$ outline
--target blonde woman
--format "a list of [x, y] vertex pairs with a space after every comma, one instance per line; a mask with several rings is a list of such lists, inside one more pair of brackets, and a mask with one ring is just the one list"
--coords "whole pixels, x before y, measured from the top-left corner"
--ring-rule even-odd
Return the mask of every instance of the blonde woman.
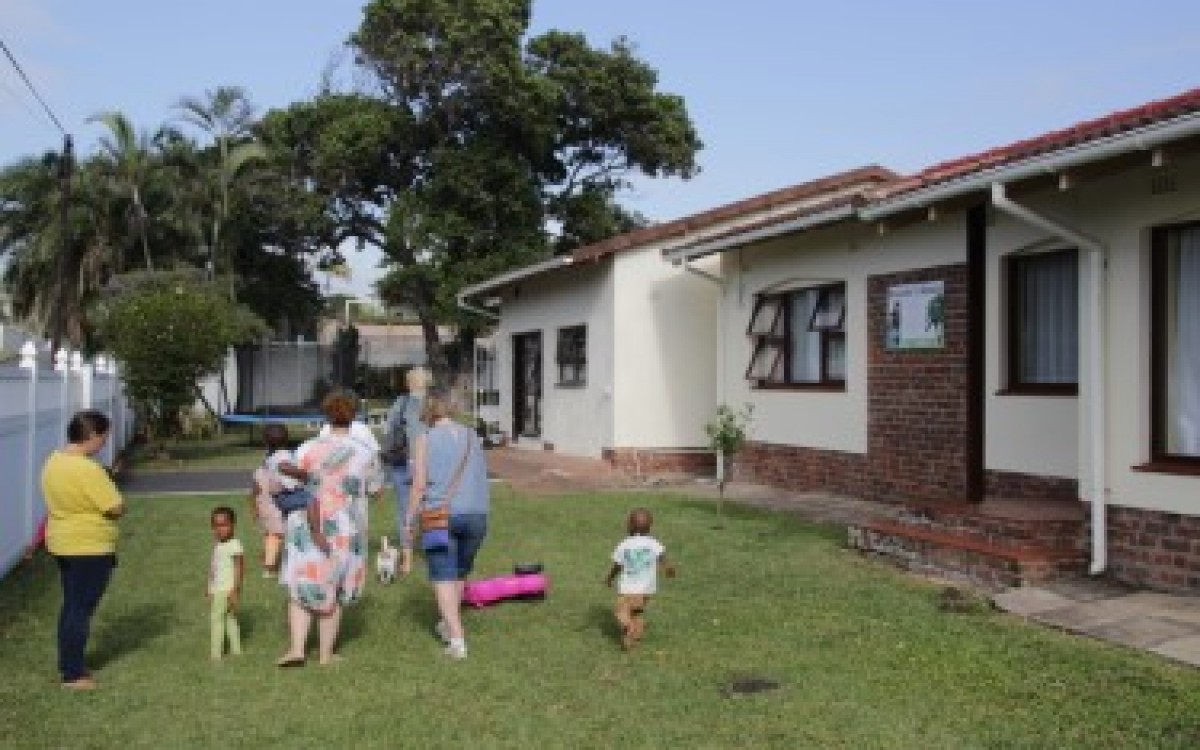
[[476, 432], [452, 420], [453, 404], [447, 392], [435, 391], [427, 395], [423, 417], [427, 430], [415, 440], [412, 459], [413, 473], [408, 509], [405, 515], [405, 536], [412, 542], [418, 534], [417, 521], [422, 510], [449, 509], [448, 537], [435, 546], [422, 545], [440, 617], [435, 630], [446, 644], [445, 654], [460, 660], [468, 655], [460, 613], [465, 578], [473, 568], [475, 558], [487, 533], [490, 503], [486, 464], [481, 443]]

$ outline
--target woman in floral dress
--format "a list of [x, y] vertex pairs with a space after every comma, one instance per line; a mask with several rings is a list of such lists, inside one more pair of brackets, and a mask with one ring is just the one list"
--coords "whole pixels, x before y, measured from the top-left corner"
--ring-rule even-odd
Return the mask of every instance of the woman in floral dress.
[[315, 616], [318, 626], [320, 664], [333, 662], [343, 606], [352, 604], [361, 596], [367, 575], [367, 499], [381, 493], [383, 477], [378, 455], [374, 450], [350, 436], [349, 426], [355, 415], [357, 402], [351, 394], [335, 393], [327, 398], [322, 406], [331, 427], [329, 434], [307, 441], [296, 451], [297, 476], [307, 481], [315, 497], [305, 512], [295, 511], [287, 517], [285, 532], [285, 561], [280, 579], [288, 591], [289, 650], [277, 662], [279, 666], [299, 666], [305, 663], [305, 644]]

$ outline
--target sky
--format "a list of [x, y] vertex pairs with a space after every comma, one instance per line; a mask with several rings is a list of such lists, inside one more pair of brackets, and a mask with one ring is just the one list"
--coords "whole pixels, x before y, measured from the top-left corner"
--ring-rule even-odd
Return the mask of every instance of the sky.
[[[597, 47], [624, 35], [659, 75], [660, 90], [682, 96], [705, 147], [699, 154], [700, 174], [691, 180], [638, 180], [621, 202], [655, 221], [669, 220], [869, 163], [907, 172], [1200, 87], [1200, 3], [1195, 0], [1003, 0], [738, 0], [534, 0], [533, 34], [552, 28], [582, 33]], [[102, 128], [86, 119], [99, 111], [118, 109], [147, 131], [174, 118], [173, 103], [221, 85], [242, 85], [262, 111], [312, 97], [330, 61], [345, 60], [344, 41], [361, 21], [363, 0], [219, 0], [181, 4], [152, 0], [0, 0], [0, 35], [83, 153], [91, 153]], [[61, 146], [62, 137], [5, 59], [0, 58], [0, 165]], [[367, 296], [377, 275], [378, 256], [368, 251], [351, 255], [352, 279], [331, 289]]]

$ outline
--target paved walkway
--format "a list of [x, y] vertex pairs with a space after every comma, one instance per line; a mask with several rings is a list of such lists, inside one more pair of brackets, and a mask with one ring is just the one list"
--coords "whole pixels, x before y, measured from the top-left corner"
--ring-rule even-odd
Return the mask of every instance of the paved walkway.
[[[1133, 589], [1100, 579], [1083, 579], [1010, 589], [995, 595], [992, 600], [1001, 609], [1034, 622], [1164, 656], [1200, 668], [1200, 597], [1171, 595]], [[544, 495], [612, 490], [685, 492], [691, 497], [718, 497], [714, 482], [679, 476], [634, 477], [614, 469], [603, 461], [523, 449], [505, 448], [488, 450], [489, 469], [494, 477], [505, 480], [517, 493]], [[900, 510], [875, 503], [822, 493], [800, 493], [757, 485], [731, 483], [726, 486], [725, 500], [796, 515], [807, 520], [844, 526]], [[130, 494], [188, 494], [247, 491], [249, 471], [196, 471], [164, 473], [135, 473], [122, 483], [123, 491]]]

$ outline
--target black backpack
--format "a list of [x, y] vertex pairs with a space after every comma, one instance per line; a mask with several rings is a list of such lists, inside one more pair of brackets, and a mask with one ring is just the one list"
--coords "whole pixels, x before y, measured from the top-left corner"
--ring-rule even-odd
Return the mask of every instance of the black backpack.
[[409, 448], [407, 432], [407, 418], [406, 414], [410, 396], [405, 395], [403, 405], [399, 412], [399, 421], [393, 424], [389, 419], [387, 439], [388, 443], [383, 455], [392, 466], [405, 466], [409, 459]]

